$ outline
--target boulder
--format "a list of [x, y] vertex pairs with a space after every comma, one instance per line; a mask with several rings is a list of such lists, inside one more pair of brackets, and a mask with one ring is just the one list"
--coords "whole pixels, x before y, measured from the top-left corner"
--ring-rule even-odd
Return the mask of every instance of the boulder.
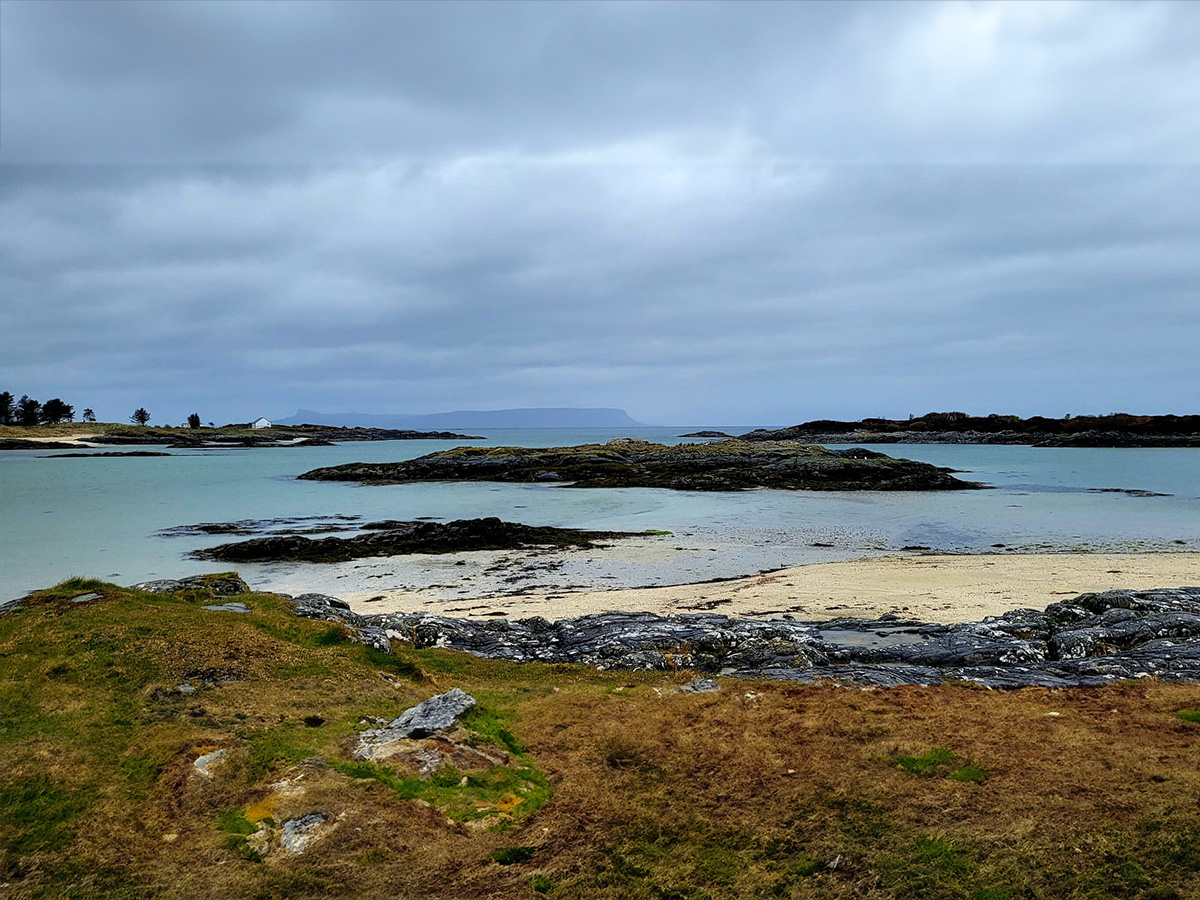
[[383, 727], [366, 731], [360, 735], [358, 747], [354, 755], [361, 759], [375, 759], [377, 745], [392, 743], [405, 739], [426, 737], [451, 728], [460, 716], [476, 705], [476, 699], [460, 689], [455, 688], [447, 692], [430, 698], [407, 710]]

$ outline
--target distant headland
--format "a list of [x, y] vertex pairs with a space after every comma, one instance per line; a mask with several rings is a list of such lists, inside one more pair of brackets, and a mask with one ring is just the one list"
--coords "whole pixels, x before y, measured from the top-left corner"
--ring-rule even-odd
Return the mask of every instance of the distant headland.
[[1017, 444], [1051, 447], [1200, 447], [1200, 415], [1171, 415], [1143, 416], [1121, 413], [1100, 416], [1022, 417], [1010, 415], [971, 416], [962, 412], [932, 412], [905, 420], [866, 418], [857, 421], [815, 420], [780, 429], [757, 429], [741, 436], [742, 440], [755, 441], [791, 440], [817, 444], [842, 443], [908, 443]]
[[398, 429], [528, 428], [571, 428], [640, 426], [644, 424], [633, 419], [624, 410], [615, 408], [597, 408], [548, 407], [544, 408], [520, 408], [489, 410], [464, 410], [427, 414], [397, 414], [327, 413], [301, 408], [292, 416], [275, 420], [275, 424], [290, 425], [308, 424], [347, 427], [368, 427]]

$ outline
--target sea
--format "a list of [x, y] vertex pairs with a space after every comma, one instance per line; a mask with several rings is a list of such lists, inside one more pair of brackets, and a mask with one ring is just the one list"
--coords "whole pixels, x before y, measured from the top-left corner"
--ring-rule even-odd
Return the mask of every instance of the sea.
[[[557, 560], [484, 554], [486, 565], [453, 567], [462, 560], [399, 557], [330, 566], [274, 563], [236, 567], [254, 589], [361, 594], [430, 589], [456, 595], [680, 584], [746, 575], [786, 566], [930, 550], [958, 553], [1200, 551], [1200, 448], [1108, 449], [946, 444], [855, 445], [952, 468], [988, 490], [939, 492], [828, 492], [761, 490], [734, 493], [688, 492], [646, 488], [578, 489], [552, 484], [444, 483], [376, 486], [296, 480], [307, 469], [351, 462], [404, 460], [469, 442], [460, 441], [351, 442], [329, 447], [177, 450], [164, 457], [62, 458], [64, 450], [0, 452], [0, 604], [77, 575], [125, 584], [231, 569], [229, 564], [192, 560], [190, 551], [237, 538], [173, 531], [183, 526], [251, 520], [267, 530], [340, 528], [347, 535], [369, 520], [425, 518], [438, 521], [489, 516], [530, 524], [605, 530], [664, 532], [594, 550], [570, 551]], [[707, 429], [743, 433], [748, 426], [703, 426], [664, 428], [482, 430], [486, 446], [565, 446], [628, 437], [677, 444], [686, 432]], [[109, 446], [98, 452], [169, 448]]]

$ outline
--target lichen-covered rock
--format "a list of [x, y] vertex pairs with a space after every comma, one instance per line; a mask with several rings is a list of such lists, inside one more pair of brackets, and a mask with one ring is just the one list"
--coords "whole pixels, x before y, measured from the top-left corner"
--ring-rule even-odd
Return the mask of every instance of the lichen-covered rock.
[[219, 574], [190, 576], [179, 580], [166, 579], [143, 582], [132, 585], [132, 589], [153, 593], [166, 594], [184, 591], [197, 591], [213, 598], [231, 597], [251, 593], [251, 588], [235, 573], [223, 573]]
[[211, 611], [232, 612], [237, 613], [248, 614], [251, 610], [246, 604], [239, 602], [231, 602], [222, 604], [206, 605], [202, 608]]
[[287, 820], [283, 823], [279, 837], [280, 846], [284, 852], [293, 855], [303, 852], [316, 837], [318, 828], [329, 821], [329, 817], [321, 812], [313, 812], [301, 817]]
[[219, 749], [198, 757], [194, 762], [193, 766], [198, 773], [206, 778], [214, 778], [217, 769], [224, 763], [228, 755], [228, 749]]
[[382, 728], [368, 730], [361, 734], [355, 756], [361, 759], [373, 759], [381, 745], [395, 742], [404, 739], [425, 737], [450, 728], [461, 715], [476, 705], [476, 699], [457, 687], [449, 691], [430, 698], [405, 711]]

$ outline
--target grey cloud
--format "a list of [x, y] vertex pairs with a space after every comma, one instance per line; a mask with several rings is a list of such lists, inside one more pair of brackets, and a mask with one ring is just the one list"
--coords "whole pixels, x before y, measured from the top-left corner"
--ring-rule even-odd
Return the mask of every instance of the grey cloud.
[[6, 337], [0, 388], [67, 399], [119, 418], [139, 404], [174, 422], [198, 407], [205, 419], [287, 414], [297, 406], [382, 412], [513, 405], [617, 405], [646, 421], [757, 423], [960, 408], [978, 412], [1188, 411], [1199, 364], [1195, 357], [1199, 166], [1191, 165], [1200, 135], [1195, 11], [1187, 4], [620, 4], [4, 3], [3, 146], [0, 150], [0, 329]]
[[398, 157], [422, 159], [500, 150], [542, 154], [659, 136], [694, 157], [709, 159], [732, 133], [773, 156], [824, 161], [1194, 161], [1200, 130], [1200, 69], [1194, 50], [1200, 35], [1200, 12], [1188, 4], [977, 4], [577, 3], [573, 4], [96, 2], [84, 5], [44, 0], [6, 4], [3, 50], [6, 138], [3, 158], [13, 161], [337, 162]]

